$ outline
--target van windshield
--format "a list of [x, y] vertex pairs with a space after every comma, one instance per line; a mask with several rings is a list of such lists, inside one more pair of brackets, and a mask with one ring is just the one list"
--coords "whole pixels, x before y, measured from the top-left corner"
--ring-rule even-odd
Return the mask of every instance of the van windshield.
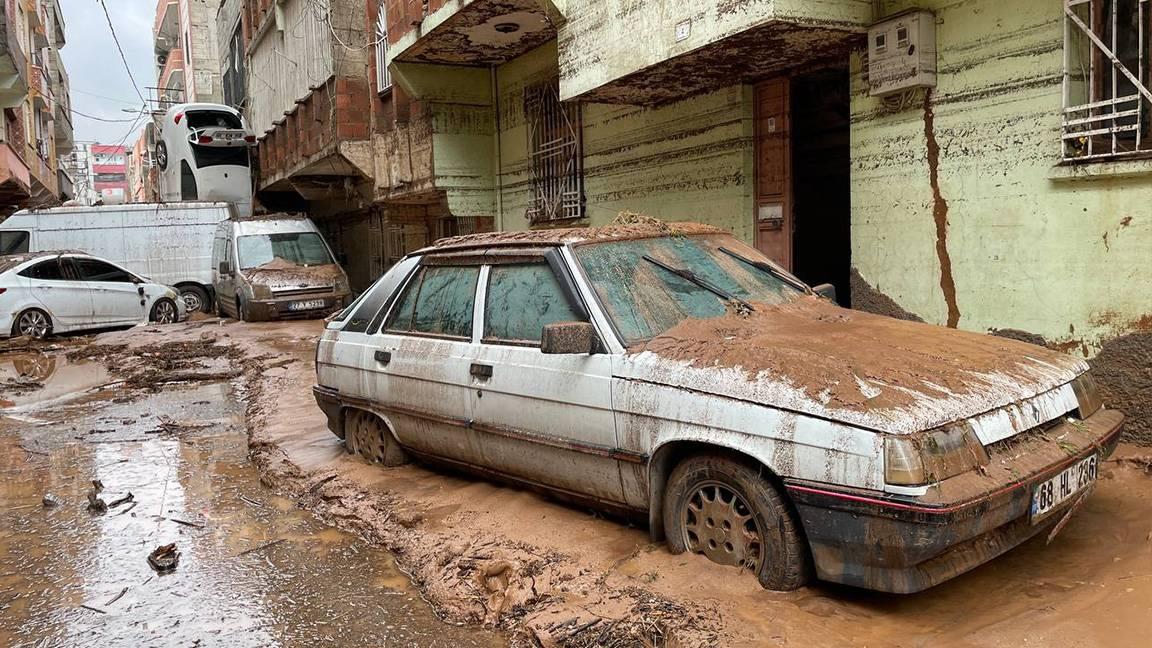
[[328, 249], [320, 235], [316, 233], [283, 233], [241, 236], [237, 240], [237, 255], [240, 269], [281, 269], [295, 266], [306, 267], [333, 264], [334, 262]]

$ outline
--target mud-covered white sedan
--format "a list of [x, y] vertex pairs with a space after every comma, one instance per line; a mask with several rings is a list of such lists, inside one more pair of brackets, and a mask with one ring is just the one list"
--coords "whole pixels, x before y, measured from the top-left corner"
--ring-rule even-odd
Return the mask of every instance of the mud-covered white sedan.
[[153, 283], [109, 261], [79, 252], [62, 251], [0, 256], [0, 337], [17, 336], [45, 337], [57, 333], [128, 326], [148, 322], [170, 323], [186, 319], [187, 312], [183, 301], [172, 288]]
[[1116, 446], [1124, 416], [1103, 406], [1084, 361], [1022, 342], [840, 309], [729, 233], [696, 224], [647, 225], [475, 235], [445, 240], [404, 258], [327, 327], [318, 345], [316, 400], [349, 450], [386, 464], [401, 463], [409, 455], [506, 479], [620, 511], [646, 514], [653, 537], [666, 537], [672, 551], [700, 553], [717, 563], [754, 573], [768, 589], [795, 589], [812, 577], [890, 592], [916, 592], [964, 572], [1040, 534], [1055, 535], [1093, 487], [1101, 463]]

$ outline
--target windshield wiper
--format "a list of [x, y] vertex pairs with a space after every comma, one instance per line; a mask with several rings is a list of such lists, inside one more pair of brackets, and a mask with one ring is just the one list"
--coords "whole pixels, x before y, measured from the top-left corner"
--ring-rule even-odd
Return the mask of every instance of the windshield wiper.
[[643, 259], [670, 273], [686, 280], [712, 293], [725, 301], [734, 302], [750, 311], [756, 310], [749, 303], [731, 294], [701, 278], [692, 271], [675, 267], [662, 262], [648, 255], [642, 255]]
[[810, 290], [807, 286], [781, 271], [770, 264], [758, 261], [755, 261], [726, 248], [720, 246], [719, 251], [744, 263], [769, 274], [802, 291], [807, 292]]

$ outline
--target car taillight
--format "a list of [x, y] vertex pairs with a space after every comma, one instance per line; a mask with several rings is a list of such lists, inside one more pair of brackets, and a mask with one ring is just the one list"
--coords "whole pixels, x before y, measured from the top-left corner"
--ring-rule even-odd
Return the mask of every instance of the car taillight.
[[1, 294], [5, 293], [7, 289], [5, 288], [0, 287], [0, 294]]
[[179, 124], [184, 115], [183, 113], [177, 113], [174, 117], [174, 123]]
[[248, 143], [253, 144], [256, 142], [256, 136], [252, 135], [249, 135], [244, 137], [244, 141]]
[[214, 138], [211, 136], [206, 135], [202, 135], [198, 137], [198, 143], [203, 144], [207, 144], [213, 142]]

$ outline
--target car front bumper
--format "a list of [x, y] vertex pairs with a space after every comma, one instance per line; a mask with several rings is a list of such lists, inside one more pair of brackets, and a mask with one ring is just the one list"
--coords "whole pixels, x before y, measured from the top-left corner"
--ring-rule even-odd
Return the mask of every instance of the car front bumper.
[[[785, 484], [799, 514], [810, 545], [817, 574], [823, 580], [892, 593], [911, 593], [924, 590], [972, 569], [1041, 534], [1056, 532], [1093, 487], [1089, 486], [1034, 523], [1030, 518], [1033, 487], [1095, 452], [1102, 463], [1118, 444], [1124, 417], [1119, 411], [1101, 410], [1081, 422], [1063, 422], [1050, 430], [1021, 433], [1032, 436], [990, 449], [995, 473], [987, 474], [974, 471], [941, 482], [922, 497], [899, 496], [793, 480]], [[1014, 464], [999, 460], [1013, 458]]]
[[[346, 304], [348, 300], [348, 294], [334, 294], [330, 293], [323, 296], [298, 296], [290, 298], [259, 300], [249, 300], [246, 304], [249, 321], [285, 320], [294, 319], [322, 319], [334, 312], [341, 310]], [[323, 302], [323, 306], [299, 309], [291, 305], [312, 301]]]

